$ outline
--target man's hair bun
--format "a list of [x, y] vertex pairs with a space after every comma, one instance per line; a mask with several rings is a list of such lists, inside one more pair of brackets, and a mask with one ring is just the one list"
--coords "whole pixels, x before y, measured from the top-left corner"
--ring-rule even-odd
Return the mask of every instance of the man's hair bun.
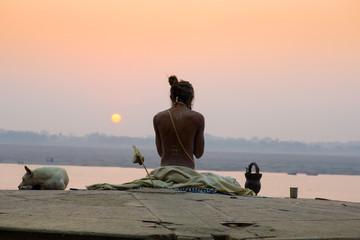
[[169, 78], [169, 84], [172, 86], [177, 86], [178, 84], [178, 80], [176, 76], [175, 75], [171, 75]]

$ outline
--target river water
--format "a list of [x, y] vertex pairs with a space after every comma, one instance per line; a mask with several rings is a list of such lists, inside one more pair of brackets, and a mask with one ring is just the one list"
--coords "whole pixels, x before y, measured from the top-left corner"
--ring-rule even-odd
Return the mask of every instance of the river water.
[[[303, 174], [290, 175], [285, 173], [274, 173], [262, 172], [261, 189], [258, 196], [273, 197], [289, 197], [289, 191], [290, 187], [298, 187], [298, 198], [320, 198], [343, 201], [360, 202], [360, 175], [330, 175], [322, 174], [314, 176]], [[147, 174], [143, 168], [104, 167], [74, 166], [60, 166], [67, 170], [70, 180], [67, 189], [74, 188], [83, 189], [88, 185], [99, 183], [105, 183], [120, 184], [144, 177]], [[0, 190], [16, 190], [21, 178], [25, 172], [23, 165], [15, 164], [10, 164], [0, 163]], [[246, 180], [243, 172], [235, 171], [210, 171], [220, 175], [229, 176], [237, 179], [241, 186], [244, 186]], [[42, 167], [42, 165], [26, 165], [31, 169]], [[198, 172], [206, 172], [200, 170]]]

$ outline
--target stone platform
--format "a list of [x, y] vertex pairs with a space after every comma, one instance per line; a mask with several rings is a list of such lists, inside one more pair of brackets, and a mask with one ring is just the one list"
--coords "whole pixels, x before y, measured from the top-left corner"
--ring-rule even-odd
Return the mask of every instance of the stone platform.
[[89, 240], [100, 239], [213, 239], [217, 240], [228, 239], [360, 239], [360, 203], [309, 199], [265, 198], [179, 192], [170, 190], [142, 189], [144, 190], [117, 191], [0, 191], [0, 240], [33, 239], [85, 239]]

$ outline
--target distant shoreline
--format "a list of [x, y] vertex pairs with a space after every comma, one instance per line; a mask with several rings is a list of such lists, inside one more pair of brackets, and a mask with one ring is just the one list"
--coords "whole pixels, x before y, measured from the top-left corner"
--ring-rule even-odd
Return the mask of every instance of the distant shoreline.
[[[256, 162], [259, 166], [261, 171], [266, 172], [308, 174], [308, 175], [325, 174], [352, 175], [360, 175], [360, 156], [327, 155], [315, 154], [279, 153], [263, 153], [214, 151], [206, 151], [203, 157], [195, 160], [196, 165], [196, 169], [220, 171], [236, 171], [245, 172], [246, 168], [252, 162]], [[80, 147], [57, 146], [22, 145], [8, 144], [0, 144], [0, 163], [27, 164], [50, 165], [92, 166], [125, 167], [136, 167], [132, 162], [133, 152], [132, 148], [102, 148]], [[145, 161], [148, 168], [157, 168], [160, 164], [160, 158], [155, 149], [139, 148], [145, 158]]]
[[[348, 155], [349, 156], [360, 156], [360, 141], [336, 142], [315, 142], [293, 141], [284, 141], [267, 137], [263, 138], [254, 137], [250, 139], [240, 138], [226, 138], [214, 136], [204, 133], [207, 150], [224, 152], [228, 151], [239, 152], [264, 153], [290, 153], [313, 154]], [[50, 134], [45, 131], [40, 133], [29, 131], [16, 131], [0, 129], [0, 144], [17, 145], [57, 146], [95, 148], [99, 147], [104, 148], [130, 148], [134, 144], [144, 149], [156, 149], [154, 136], [142, 137], [116, 136], [99, 133], [91, 133], [84, 136], [78, 136], [58, 134]]]

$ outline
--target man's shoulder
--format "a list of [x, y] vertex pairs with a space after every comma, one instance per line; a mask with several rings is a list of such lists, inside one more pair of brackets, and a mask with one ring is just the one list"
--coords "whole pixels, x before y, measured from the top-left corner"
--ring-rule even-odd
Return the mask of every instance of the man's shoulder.
[[[189, 109], [184, 115], [186, 116], [193, 117], [201, 119], [204, 119], [204, 116], [199, 112], [192, 110]], [[160, 119], [164, 117], [169, 115], [168, 110], [169, 112], [169, 109], [165, 109], [167, 110], [164, 110], [160, 112], [159, 112], [155, 115], [154, 116], [154, 120], [156, 119]]]
[[164, 118], [164, 116], [168, 114], [167, 111], [168, 110], [163, 110], [165, 111], [158, 112], [155, 116], [154, 114], [153, 120], [156, 121], [160, 120], [160, 119]]
[[203, 125], [205, 120], [204, 121], [204, 116], [199, 112], [192, 110], [190, 110], [187, 115], [187, 116], [190, 121], [193, 121], [197, 123], [198, 124]]
[[203, 115], [199, 112], [192, 110], [192, 111], [195, 115], [203, 117]]
[[199, 112], [192, 110], [191, 109], [191, 114], [199, 118], [204, 118], [204, 116]]
[[154, 114], [154, 118], [157, 117], [158, 117], [168, 114], [167, 111], [169, 110], [165, 110], [158, 112], [155, 116]]

